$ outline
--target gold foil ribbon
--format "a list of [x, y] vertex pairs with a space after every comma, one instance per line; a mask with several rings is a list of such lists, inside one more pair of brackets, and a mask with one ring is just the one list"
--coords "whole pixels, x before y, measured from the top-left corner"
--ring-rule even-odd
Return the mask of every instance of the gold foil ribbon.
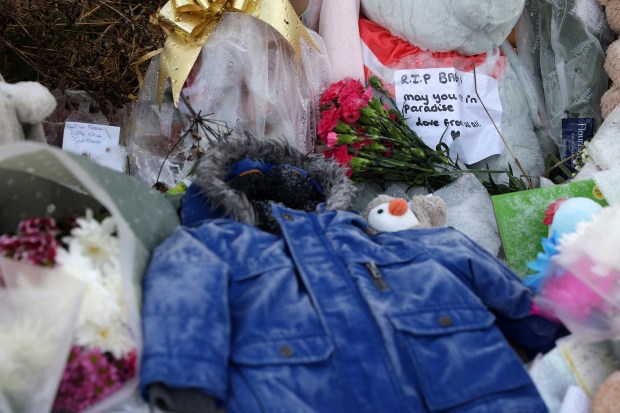
[[281, 34], [292, 46], [299, 60], [301, 49], [301, 38], [305, 39], [308, 43], [318, 50], [318, 48], [288, 0], [170, 0], [160, 10], [157, 17], [159, 24], [168, 35], [161, 55], [158, 84], [158, 103], [161, 107], [166, 80], [170, 78], [174, 103], [177, 107], [181, 90], [203, 46], [225, 12], [239, 12], [251, 15], [267, 23]]

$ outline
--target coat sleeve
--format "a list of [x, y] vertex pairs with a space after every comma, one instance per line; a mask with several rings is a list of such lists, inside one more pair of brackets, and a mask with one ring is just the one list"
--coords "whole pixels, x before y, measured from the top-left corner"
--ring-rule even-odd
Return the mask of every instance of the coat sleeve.
[[230, 320], [228, 306], [228, 287], [229, 267], [189, 230], [180, 228], [154, 251], [143, 282], [142, 324], [144, 339], [144, 348], [140, 373], [140, 384], [143, 397], [148, 398], [148, 385], [159, 383], [169, 388], [197, 390], [220, 401], [224, 400], [227, 392], [230, 333]]
[[529, 356], [546, 352], [553, 348], [557, 339], [567, 332], [562, 325], [532, 313], [533, 293], [528, 287], [524, 285], [519, 277], [503, 263], [466, 236], [455, 230], [448, 229], [452, 234], [445, 238], [445, 242], [441, 242], [437, 247], [445, 251], [435, 253], [441, 254], [441, 259], [481, 300], [497, 317], [497, 323], [507, 339], [523, 348]]

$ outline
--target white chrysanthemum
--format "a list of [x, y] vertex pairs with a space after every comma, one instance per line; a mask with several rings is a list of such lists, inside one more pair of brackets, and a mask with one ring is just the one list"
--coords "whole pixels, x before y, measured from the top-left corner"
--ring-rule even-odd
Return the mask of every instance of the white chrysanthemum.
[[78, 335], [79, 333], [79, 328], [85, 324], [92, 323], [106, 327], [123, 320], [123, 310], [120, 298], [114, 291], [108, 288], [101, 282], [94, 282], [86, 286], [78, 315]]
[[110, 268], [106, 275], [103, 279], [102, 283], [104, 287], [112, 294], [116, 297], [120, 311], [123, 316], [123, 322], [126, 323], [127, 321], [125, 316], [126, 310], [125, 302], [123, 293], [122, 284], [122, 280], [120, 272], [118, 268], [114, 271]]
[[98, 348], [103, 352], [109, 352], [117, 358], [121, 358], [127, 355], [135, 346], [134, 342], [127, 327], [120, 320], [116, 320], [116, 322], [103, 326], [98, 323], [88, 323], [78, 328], [75, 342], [79, 345], [90, 348]]
[[101, 282], [102, 274], [94, 267], [91, 259], [83, 254], [82, 254], [80, 246], [74, 245], [74, 247], [67, 250], [63, 248], [58, 248], [56, 258], [56, 263], [63, 271], [79, 280], [89, 284], [93, 282]]
[[69, 252], [76, 248], [82, 254], [91, 259], [95, 266], [102, 267], [110, 264], [110, 262], [118, 259], [118, 241], [114, 234], [116, 227], [112, 217], [105, 218], [101, 223], [93, 218], [91, 210], [87, 210], [85, 217], [77, 219], [78, 226], [72, 230], [70, 236], [63, 238], [63, 241], [68, 244]]
[[54, 343], [55, 339], [44, 325], [31, 318], [20, 318], [7, 323], [0, 322], [0, 387], [9, 393], [14, 393], [26, 390], [38, 390], [30, 388], [34, 380], [38, 379], [55, 356], [56, 347]]

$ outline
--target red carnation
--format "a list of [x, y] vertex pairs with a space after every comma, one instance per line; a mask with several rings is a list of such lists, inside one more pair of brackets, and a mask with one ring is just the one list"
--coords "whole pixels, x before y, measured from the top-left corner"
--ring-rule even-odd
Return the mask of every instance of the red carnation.
[[353, 157], [348, 153], [348, 149], [347, 145], [341, 145], [337, 147], [336, 147], [333, 152], [333, 156], [339, 164], [343, 165], [344, 166], [348, 166], [350, 161]]
[[374, 141], [370, 139], [366, 139], [366, 140], [359, 141], [352, 144], [352, 147], [357, 150], [358, 150], [367, 145], [370, 145], [374, 143]]
[[342, 89], [344, 85], [344, 80], [331, 84], [323, 93], [320, 101], [321, 105], [326, 105], [332, 103], [339, 96]]
[[360, 115], [360, 109], [368, 105], [368, 104], [364, 99], [357, 97], [353, 95], [350, 95], [345, 98], [341, 99], [342, 118], [345, 123], [351, 124], [355, 122], [359, 119]]
[[334, 128], [338, 125], [338, 122], [340, 119], [341, 110], [333, 106], [328, 109], [321, 112], [321, 117], [317, 129], [317, 135], [322, 139], [323, 143], [327, 143], [326, 139], [329, 132], [332, 132]]
[[339, 95], [339, 100], [341, 104], [346, 100], [352, 97], [363, 99], [364, 87], [362, 83], [358, 80], [350, 78], [345, 78], [347, 79], [343, 80], [344, 84], [341, 89]]

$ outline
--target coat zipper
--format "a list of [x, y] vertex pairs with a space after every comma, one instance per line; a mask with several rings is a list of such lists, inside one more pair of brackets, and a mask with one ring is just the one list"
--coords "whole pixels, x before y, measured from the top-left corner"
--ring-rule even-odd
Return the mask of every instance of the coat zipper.
[[369, 262], [365, 264], [365, 265], [369, 272], [376, 288], [380, 291], [385, 291], [389, 289], [387, 284], [383, 278], [377, 266], [374, 262]]

